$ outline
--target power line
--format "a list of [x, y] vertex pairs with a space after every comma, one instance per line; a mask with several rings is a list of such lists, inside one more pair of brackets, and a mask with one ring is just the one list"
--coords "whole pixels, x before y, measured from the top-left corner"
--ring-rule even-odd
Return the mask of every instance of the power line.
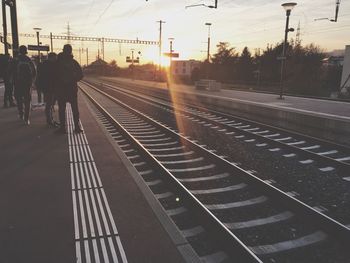
[[350, 25], [345, 25], [347, 26], [338, 27], [331, 29], [327, 30], [327, 27], [326, 30], [314, 31], [308, 33], [305, 35], [310, 35], [322, 33], [335, 32], [346, 30], [349, 28], [350, 28]]
[[103, 16], [108, 10], [112, 4], [113, 4], [114, 0], [111, 0], [107, 7], [105, 8], [98, 18], [94, 25], [94, 26], [97, 25], [100, 20]]
[[89, 17], [92, 9], [94, 5], [95, 0], [92, 0], [89, 8], [89, 11], [88, 11], [86, 20], [88, 20]]

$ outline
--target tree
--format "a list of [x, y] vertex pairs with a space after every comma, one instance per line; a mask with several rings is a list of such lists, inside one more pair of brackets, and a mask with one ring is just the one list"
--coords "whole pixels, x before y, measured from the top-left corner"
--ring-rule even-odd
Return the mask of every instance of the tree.
[[227, 81], [232, 80], [235, 75], [235, 63], [237, 59], [238, 56], [233, 47], [230, 47], [228, 42], [218, 42], [220, 43], [216, 46], [217, 48], [217, 53], [213, 55], [212, 61], [213, 65], [213, 70], [212, 70], [216, 79], [222, 81]]
[[236, 51], [235, 53], [235, 48], [231, 47], [229, 47], [229, 43], [227, 42], [218, 42], [220, 43], [216, 45], [217, 49], [217, 53], [213, 55], [212, 61], [214, 64], [221, 65], [227, 65], [231, 63], [233, 58], [236, 58], [237, 56]]
[[[272, 45], [268, 45], [266, 49], [263, 52], [259, 59], [260, 60], [261, 72], [261, 76], [262, 80], [269, 82], [278, 82], [280, 78], [280, 72], [281, 64], [277, 59], [277, 57], [281, 56], [283, 47], [283, 43], [278, 43], [273, 47]], [[288, 44], [287, 49], [287, 53], [288, 55], [289, 46]]]
[[292, 51], [288, 61], [287, 62], [287, 83], [289, 90], [294, 93], [310, 95], [319, 95], [322, 93], [321, 89], [322, 83], [322, 73], [324, 69], [322, 65], [322, 61], [325, 57], [324, 53], [317, 45], [311, 44], [304, 47], [300, 46], [295, 46]]
[[248, 47], [245, 47], [242, 52], [239, 58], [238, 57], [237, 68], [237, 79], [247, 81], [251, 81], [253, 78], [254, 65], [253, 64], [253, 59], [249, 50]]

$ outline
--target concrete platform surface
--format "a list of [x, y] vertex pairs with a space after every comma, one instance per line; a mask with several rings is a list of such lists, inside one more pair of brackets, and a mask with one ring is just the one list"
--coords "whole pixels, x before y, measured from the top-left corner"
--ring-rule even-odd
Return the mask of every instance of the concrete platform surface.
[[222, 90], [218, 92], [202, 90], [197, 90], [192, 86], [172, 84], [167, 90], [165, 83], [160, 83], [148, 81], [131, 80], [123, 78], [101, 77], [91, 79], [103, 82], [104, 81], [136, 88], [141, 89], [148, 94], [152, 92], [156, 94], [168, 94], [169, 91], [173, 100], [182, 101], [186, 103], [220, 111], [254, 121], [289, 130], [330, 141], [350, 147], [350, 139], [348, 135], [350, 132], [350, 102], [337, 101], [298, 97], [286, 96], [284, 100], [280, 100], [277, 95], [260, 93], [230, 90]]
[[[249, 92], [249, 91], [228, 90], [222, 89], [221, 91], [217, 92], [201, 90], [196, 90], [193, 85], [188, 85], [172, 84], [170, 89], [177, 91], [193, 93], [198, 94], [198, 93], [223, 99], [229, 99], [242, 102], [249, 103], [293, 111], [295, 111], [306, 114], [320, 115], [348, 120], [350, 121], [350, 102], [336, 101], [320, 99], [289, 96], [284, 96], [284, 100], [280, 100], [277, 95], [273, 94]], [[103, 79], [113, 80], [128, 83], [132, 83], [164, 89], [167, 89], [166, 83], [162, 83], [149, 81], [135, 80], [124, 78], [116, 78], [104, 77]]]
[[[85, 100], [80, 96], [79, 104], [82, 123], [85, 133], [79, 136], [72, 133], [71, 114], [68, 107], [68, 119], [69, 135], [58, 135], [54, 129], [46, 127], [43, 107], [36, 107], [31, 113], [31, 126], [26, 126], [17, 118], [17, 108], [0, 108], [0, 263], [52, 263], [89, 262], [105, 262], [107, 257], [112, 262], [172, 262], [184, 262], [182, 255], [154, 211], [122, 160], [95, 119]], [[0, 101], [3, 94], [0, 89]]]

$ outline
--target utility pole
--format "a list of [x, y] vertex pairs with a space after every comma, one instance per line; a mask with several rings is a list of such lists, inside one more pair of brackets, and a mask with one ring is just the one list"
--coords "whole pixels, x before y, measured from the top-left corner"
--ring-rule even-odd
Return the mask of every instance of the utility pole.
[[2, 6], [3, 22], [4, 44], [4, 48], [5, 54], [9, 54], [9, 45], [7, 41], [8, 34], [7, 27], [7, 23], [6, 6], [9, 6], [10, 10], [11, 27], [12, 31], [12, 47], [13, 57], [17, 57], [18, 54], [19, 44], [18, 24], [17, 19], [17, 11], [16, 0], [2, 0]]
[[207, 60], [209, 64], [210, 58], [210, 39], [211, 41], [210, 36], [210, 26], [213, 24], [209, 23], [206, 23], [204, 24], [208, 26], [208, 40], [207, 55]]
[[2, 0], [2, 7], [3, 23], [3, 31], [4, 37], [3, 35], [4, 45], [4, 52], [7, 56], [9, 54], [8, 50], [7, 37], [7, 24], [6, 7], [5, 0]]
[[80, 66], [82, 61], [81, 60], [81, 56], [82, 50], [83, 49], [79, 48], [79, 62]]
[[51, 48], [51, 52], [53, 52], [53, 36], [51, 31], [50, 34], [50, 40]]
[[40, 64], [41, 60], [41, 56], [39, 46], [40, 48], [40, 41], [39, 37], [40, 39], [40, 34], [41, 28], [33, 28], [36, 32], [37, 39], [38, 53], [38, 60]]
[[166, 23], [167, 22], [161, 20], [156, 22], [159, 23], [159, 79], [160, 77], [161, 70], [162, 54], [162, 24]]
[[86, 58], [87, 62], [87, 67], [89, 64], [89, 52], [87, 47], [86, 50], [86, 54], [87, 54]]
[[102, 59], [105, 60], [105, 53], [104, 42], [105, 42], [103, 37], [102, 39]]
[[208, 26], [208, 37], [207, 46], [208, 44], [207, 49], [207, 59], [205, 64], [206, 66], [206, 78], [209, 79], [209, 71], [210, 55], [210, 28], [212, 24], [210, 23], [205, 23], [206, 26]]
[[301, 39], [300, 38], [301, 34], [300, 21], [299, 19], [297, 30], [296, 37], [296, 44], [299, 45], [301, 44]]
[[71, 36], [71, 30], [69, 22], [67, 24], [67, 44], [71, 44], [70, 40]]
[[16, 0], [10, 0], [6, 1], [4, 0], [2, 1], [6, 3], [5, 4], [9, 5], [10, 9], [11, 19], [12, 39], [12, 45], [13, 57], [17, 57], [19, 49], [19, 36], [18, 32], [17, 13]]

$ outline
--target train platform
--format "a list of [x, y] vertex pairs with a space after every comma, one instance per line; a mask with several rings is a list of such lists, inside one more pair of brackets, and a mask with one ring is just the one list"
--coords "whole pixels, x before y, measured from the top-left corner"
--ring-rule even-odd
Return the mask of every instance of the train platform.
[[[193, 85], [188, 85], [172, 84], [170, 89], [181, 92], [199, 93], [220, 98], [224, 98], [247, 103], [251, 103], [263, 105], [267, 107], [273, 107], [278, 109], [282, 109], [299, 112], [306, 114], [312, 114], [322, 116], [327, 116], [346, 120], [350, 121], [350, 102], [312, 98], [291, 96], [284, 96], [284, 100], [280, 100], [278, 95], [258, 92], [225, 89], [223, 89], [219, 92], [216, 92], [204, 90], [196, 90]], [[168, 89], [165, 83], [154, 82], [150, 81], [134, 80], [123, 78], [101, 78], [105, 79], [128, 83], [134, 83], [146, 86], [156, 87], [162, 89]]]
[[[285, 129], [291, 130], [323, 139], [350, 146], [350, 140], [348, 135], [350, 131], [350, 102], [312, 98], [285, 96], [283, 100], [278, 99], [279, 95], [244, 91], [222, 89], [218, 92], [203, 90], [196, 90], [194, 86], [186, 85], [171, 84], [169, 89], [174, 99], [182, 99], [188, 103], [196, 103], [205, 107], [213, 107], [218, 110], [238, 115], [245, 118]], [[102, 77], [97, 81], [151, 88], [160, 90], [164, 92], [168, 91], [166, 83], [162, 83], [149, 81], [134, 80], [123, 78]]]
[[[31, 113], [31, 123], [28, 127], [17, 117], [17, 108], [0, 108], [0, 117], [0, 262], [4, 263], [109, 262], [197, 262], [192, 256], [189, 246], [176, 227], [166, 215], [163, 209], [129, 162], [126, 157], [97, 122], [87, 101], [80, 95], [79, 106], [84, 134], [75, 134], [73, 131], [70, 108], [67, 109], [68, 135], [56, 134], [55, 130], [46, 126], [43, 106], [35, 106]], [[3, 88], [0, 88], [0, 100], [3, 100]]]

